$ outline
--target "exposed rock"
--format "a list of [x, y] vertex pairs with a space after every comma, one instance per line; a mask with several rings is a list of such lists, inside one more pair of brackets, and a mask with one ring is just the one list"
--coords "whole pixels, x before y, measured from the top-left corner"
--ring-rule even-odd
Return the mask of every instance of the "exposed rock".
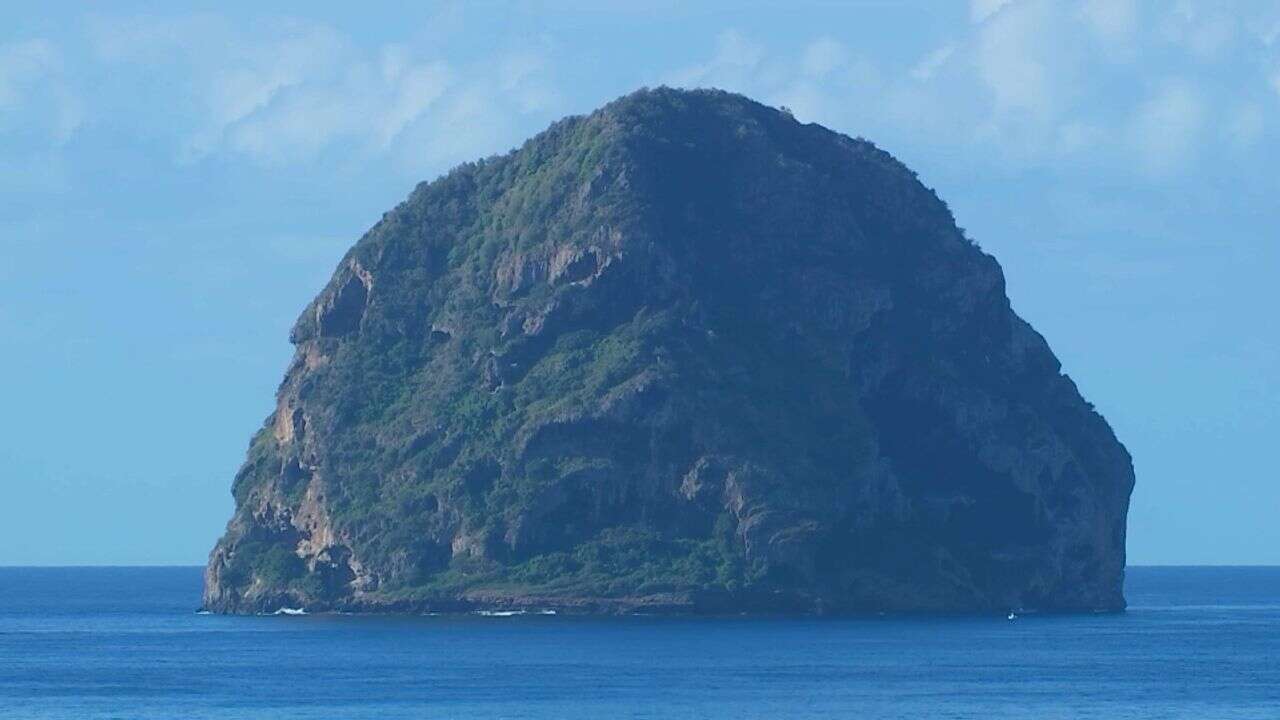
[[629, 95], [586, 117], [565, 119], [506, 156], [466, 165], [417, 190], [359, 241], [291, 332], [298, 353], [235, 481], [236, 512], [209, 559], [204, 605], [222, 612], [268, 612], [284, 606], [313, 610], [392, 611], [548, 608], [585, 612], [1085, 611], [1122, 609], [1125, 521], [1134, 474], [1128, 453], [1062, 370], [1043, 338], [1011, 310], [999, 265], [962, 235], [945, 205], [887, 152], [725, 92], [660, 90]]

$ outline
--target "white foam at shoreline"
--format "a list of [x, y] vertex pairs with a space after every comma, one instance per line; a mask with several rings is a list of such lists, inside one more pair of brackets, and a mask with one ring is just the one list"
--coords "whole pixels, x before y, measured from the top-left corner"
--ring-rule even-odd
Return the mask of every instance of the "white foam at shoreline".
[[557, 614], [556, 610], [550, 609], [531, 611], [521, 609], [519, 610], [481, 610], [473, 611], [473, 614], [486, 617], [508, 617], [528, 615], [532, 615], [553, 616]]
[[271, 615], [302, 616], [307, 614], [307, 610], [300, 608], [295, 608], [281, 607]]

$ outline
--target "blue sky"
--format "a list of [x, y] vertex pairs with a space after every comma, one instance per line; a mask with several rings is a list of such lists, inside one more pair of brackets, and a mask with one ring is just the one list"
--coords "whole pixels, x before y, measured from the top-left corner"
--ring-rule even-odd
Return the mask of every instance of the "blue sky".
[[266, 416], [290, 354], [286, 331], [350, 244], [413, 187], [459, 162], [507, 150], [564, 114], [583, 113], [642, 85], [718, 86], [791, 108], [798, 118], [871, 139], [906, 162], [948, 201], [962, 226], [1004, 265], [1014, 308], [1045, 334], [1068, 371], [1134, 454], [1138, 480], [1130, 520], [1130, 561], [1136, 564], [1280, 563], [1280, 484], [1275, 459], [1280, 401], [1280, 172], [1280, 5], [1260, 2], [954, 2], [752, 3], [423, 3], [413, 10], [374, 2], [281, 4], [266, 12], [256, 3], [48, 3], [38, 12], [9, 3], [0, 12], [0, 564], [201, 563], [231, 511], [230, 483], [251, 434]]

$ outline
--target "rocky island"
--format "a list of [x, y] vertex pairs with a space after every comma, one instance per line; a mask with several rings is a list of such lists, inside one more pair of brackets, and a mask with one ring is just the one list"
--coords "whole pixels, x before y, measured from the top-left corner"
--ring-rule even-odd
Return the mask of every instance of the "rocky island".
[[1109, 611], [1123, 608], [1126, 518], [1134, 478], [1131, 457], [1062, 369], [1043, 337], [1011, 310], [1001, 267], [960, 231], [946, 204], [887, 152], [734, 94], [662, 88], [630, 94], [587, 116], [565, 118], [507, 155], [464, 165], [417, 189], [355, 244], [291, 331], [296, 350], [270, 414], [233, 483], [236, 511], [207, 564], [204, 606], [214, 612], [253, 613], [288, 607], [312, 611], [397, 612], [546, 609], [585, 612], [904, 612]]

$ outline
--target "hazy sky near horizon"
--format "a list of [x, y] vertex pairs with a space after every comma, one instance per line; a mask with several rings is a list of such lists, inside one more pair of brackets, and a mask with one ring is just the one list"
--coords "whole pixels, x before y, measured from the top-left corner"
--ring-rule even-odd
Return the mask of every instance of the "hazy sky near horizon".
[[268, 414], [291, 351], [287, 330], [351, 243], [414, 187], [463, 161], [506, 151], [565, 114], [583, 113], [642, 85], [717, 86], [790, 108], [798, 118], [869, 138], [907, 163], [950, 204], [961, 226], [1003, 264], [1014, 308], [1044, 334], [1070, 374], [1134, 455], [1138, 481], [1128, 527], [1131, 564], [1280, 564], [1280, 485], [1275, 457], [1280, 424], [1280, 3], [970, 1], [966, 2], [639, 2], [393, 3], [288, 2], [269, 12], [250, 2], [123, 2], [0, 7], [0, 564], [202, 563], [232, 510], [230, 486], [251, 434]]

